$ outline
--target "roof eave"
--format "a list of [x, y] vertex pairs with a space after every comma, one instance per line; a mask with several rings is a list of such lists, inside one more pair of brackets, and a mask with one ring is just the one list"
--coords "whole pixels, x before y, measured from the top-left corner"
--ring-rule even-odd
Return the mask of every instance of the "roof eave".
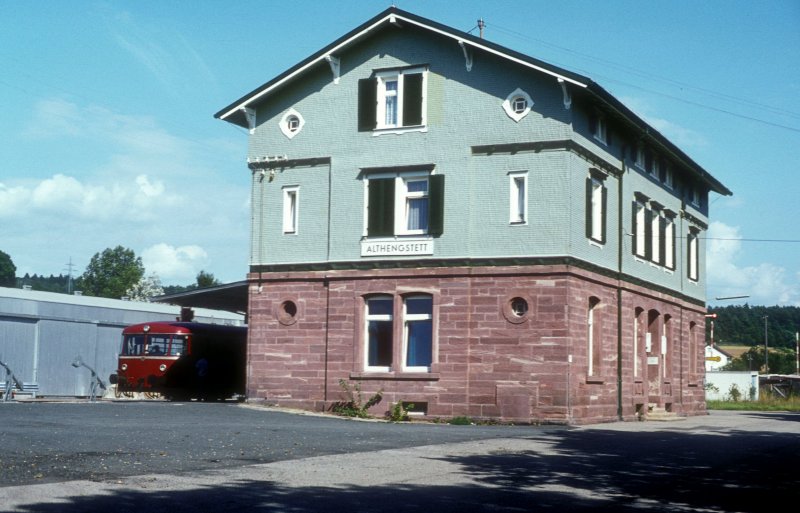
[[621, 102], [596, 83], [592, 82], [585, 88], [593, 96], [613, 109], [630, 122], [647, 137], [654, 141], [695, 172], [698, 178], [706, 184], [712, 191], [725, 196], [731, 196], [732, 192], [701, 166], [663, 135]]
[[245, 108], [251, 108], [270, 93], [323, 61], [329, 56], [335, 54], [344, 48], [367, 36], [380, 27], [388, 23], [392, 24], [405, 23], [423, 28], [473, 48], [493, 54], [529, 68], [551, 75], [557, 79], [584, 88], [591, 82], [588, 78], [553, 66], [463, 32], [401, 10], [394, 7], [390, 7], [375, 17], [356, 28], [260, 87], [219, 111], [214, 116], [219, 119], [247, 128], [247, 122], [243, 112]]

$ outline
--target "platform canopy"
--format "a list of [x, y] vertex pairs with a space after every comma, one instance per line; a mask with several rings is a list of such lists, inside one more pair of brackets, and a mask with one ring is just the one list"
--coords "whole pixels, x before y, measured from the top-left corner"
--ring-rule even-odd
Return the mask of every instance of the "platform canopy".
[[246, 315], [248, 300], [248, 284], [246, 280], [222, 285], [189, 290], [182, 292], [154, 297], [150, 301], [177, 305], [183, 307], [217, 309]]

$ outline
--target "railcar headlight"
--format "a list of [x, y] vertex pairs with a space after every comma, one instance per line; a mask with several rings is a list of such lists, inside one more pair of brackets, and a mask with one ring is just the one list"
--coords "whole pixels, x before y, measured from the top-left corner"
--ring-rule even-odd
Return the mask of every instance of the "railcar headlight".
[[120, 367], [120, 368], [122, 371], [126, 371], [128, 367], [127, 364], [122, 364]]
[[162, 372], [166, 371], [167, 367], [165, 364], [161, 364], [159, 367], [159, 370]]

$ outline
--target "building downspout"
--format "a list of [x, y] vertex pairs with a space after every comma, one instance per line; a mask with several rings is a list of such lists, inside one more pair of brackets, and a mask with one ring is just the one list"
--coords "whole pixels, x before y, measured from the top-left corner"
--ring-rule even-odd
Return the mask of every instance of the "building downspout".
[[622, 389], [623, 383], [623, 337], [622, 292], [623, 260], [624, 242], [626, 235], [624, 229], [623, 202], [623, 178], [626, 171], [625, 160], [625, 146], [622, 147], [621, 168], [621, 172], [618, 179], [618, 266], [617, 289], [617, 404], [617, 414], [619, 420], [623, 420], [623, 393]]

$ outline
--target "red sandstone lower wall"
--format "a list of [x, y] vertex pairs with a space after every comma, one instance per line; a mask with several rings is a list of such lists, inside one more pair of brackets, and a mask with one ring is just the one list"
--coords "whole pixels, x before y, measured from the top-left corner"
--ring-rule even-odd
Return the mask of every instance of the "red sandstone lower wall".
[[[385, 415], [396, 402], [411, 403], [431, 417], [467, 417], [529, 423], [588, 423], [635, 419], [653, 406], [682, 414], [705, 414], [703, 379], [703, 309], [646, 289], [625, 284], [620, 291], [613, 280], [573, 267], [537, 267], [354, 271], [251, 276], [249, 316], [248, 399], [313, 410], [323, 410], [346, 397], [340, 379], [351, 389], [359, 383], [364, 401], [380, 390], [384, 398], [371, 412]], [[365, 297], [376, 293], [400, 297], [415, 293], [431, 294], [434, 302], [434, 350], [430, 372], [402, 372], [394, 363], [389, 372], [365, 372]], [[589, 306], [593, 305], [593, 354], [589, 354]], [[529, 306], [524, 314], [516, 315], [510, 305], [520, 298]]]

